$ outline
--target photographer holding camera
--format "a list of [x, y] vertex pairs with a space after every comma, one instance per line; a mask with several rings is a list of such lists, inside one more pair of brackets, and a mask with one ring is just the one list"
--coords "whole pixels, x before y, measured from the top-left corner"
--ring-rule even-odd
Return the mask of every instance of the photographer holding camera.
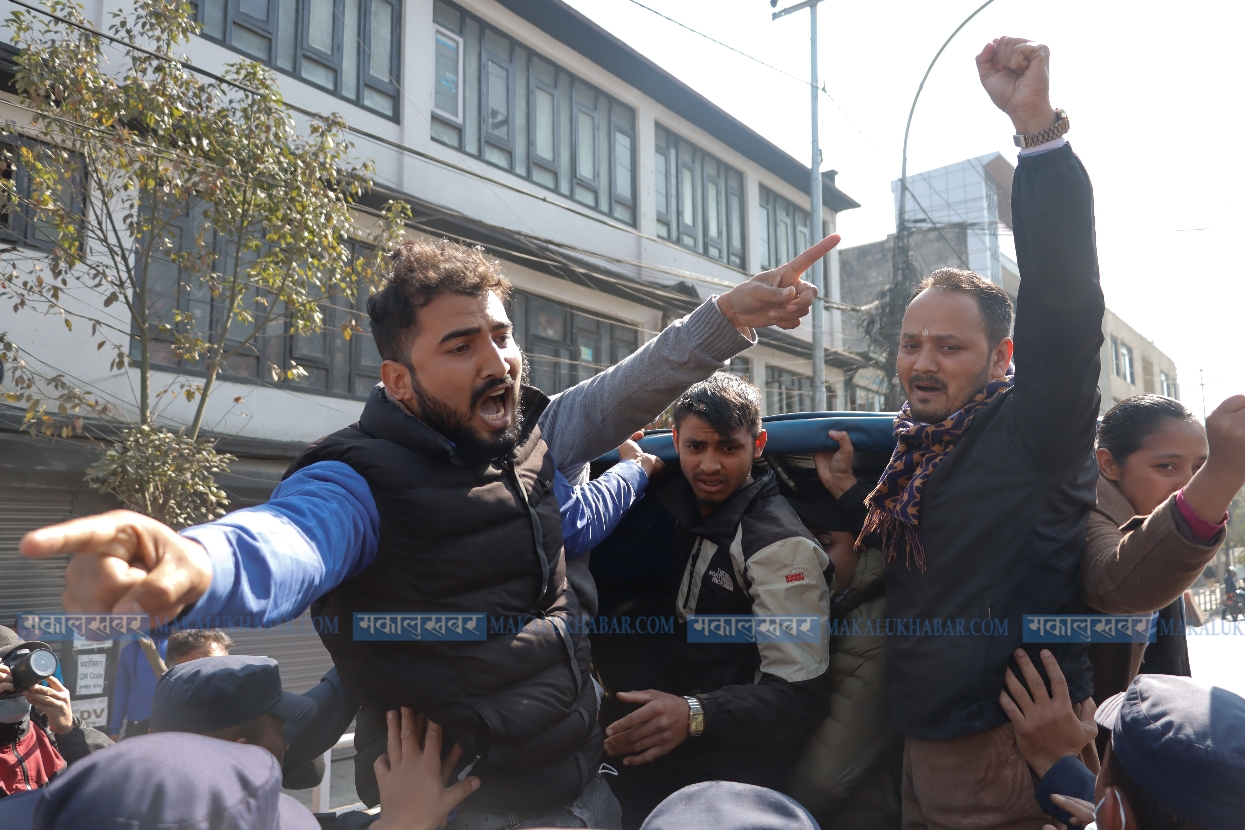
[[82, 724], [72, 713], [69, 691], [55, 678], [56, 658], [44, 643], [24, 642], [12, 629], [0, 625], [0, 797], [42, 787], [68, 764], [113, 743], [103, 732]]

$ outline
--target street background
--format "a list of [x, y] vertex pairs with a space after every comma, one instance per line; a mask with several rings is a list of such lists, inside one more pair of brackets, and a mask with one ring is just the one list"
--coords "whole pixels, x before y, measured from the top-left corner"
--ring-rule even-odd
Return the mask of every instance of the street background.
[[[1245, 188], [1234, 139], [1242, 133], [1241, 109], [1232, 96], [1241, 51], [1229, 34], [1241, 30], [1245, 7], [1235, 2], [1192, 1], [1173, 8], [1171, 4], [996, 0], [962, 30], [939, 60], [918, 103], [909, 143], [910, 174], [996, 151], [1015, 160], [1011, 125], [980, 89], [973, 58], [986, 42], [1000, 35], [1023, 36], [1047, 43], [1052, 51], [1052, 102], [1070, 113], [1070, 139], [1095, 183], [1099, 252], [1106, 303], [1177, 361], [1182, 400], [1200, 417], [1203, 408], [1198, 370], [1205, 369], [1207, 411], [1245, 386], [1238, 339], [1245, 300], [1237, 233], [1245, 216], [1241, 194]], [[830, 96], [820, 104], [824, 169], [838, 169], [838, 185], [863, 205], [838, 217], [845, 247], [878, 240], [895, 230], [890, 181], [899, 178], [904, 125], [917, 85], [940, 44], [982, 0], [847, 2], [828, 0], [819, 6], [820, 71]], [[625, 0], [568, 0], [572, 5], [797, 158], [809, 158], [809, 97], [807, 85], [769, 70]], [[809, 77], [808, 12], [773, 21], [765, 0], [643, 0], [645, 5], [799, 78]]]

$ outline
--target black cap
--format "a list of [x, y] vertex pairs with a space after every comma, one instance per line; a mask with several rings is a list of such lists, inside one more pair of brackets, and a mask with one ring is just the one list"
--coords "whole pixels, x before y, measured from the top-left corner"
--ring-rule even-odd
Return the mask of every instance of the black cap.
[[320, 824], [306, 808], [281, 791], [281, 771], [274, 756], [266, 749], [190, 734], [141, 735], [74, 763], [48, 786], [21, 798], [12, 811], [0, 811], [6, 830], [113, 830], [122, 827], [132, 830], [255, 830], [318, 830]]
[[1209, 830], [1239, 828], [1245, 815], [1245, 699], [1220, 687], [1204, 687], [1185, 677], [1142, 673], [1124, 691], [1109, 698], [1096, 710], [1095, 721], [1112, 732], [1111, 751], [1131, 778], [1144, 790], [1180, 817]]
[[169, 669], [158, 681], [153, 699], [150, 727], [152, 732], [185, 732], [206, 733], [246, 723], [268, 712], [286, 722], [303, 723], [315, 718], [316, 704], [308, 697], [283, 691], [277, 662], [269, 657], [231, 655], [193, 660]]
[[0, 626], [0, 660], [12, 652], [23, 647], [33, 650], [41, 649], [49, 651], [53, 651], [52, 647], [43, 641], [24, 641], [14, 630], [4, 626]]

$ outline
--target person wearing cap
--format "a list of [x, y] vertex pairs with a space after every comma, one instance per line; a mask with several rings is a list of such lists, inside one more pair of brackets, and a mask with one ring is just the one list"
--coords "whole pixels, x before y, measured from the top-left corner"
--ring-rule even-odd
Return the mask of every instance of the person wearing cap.
[[725, 781], [713, 781], [690, 785], [674, 793], [659, 804], [641, 825], [641, 830], [792, 830], [820, 830], [819, 824], [801, 804], [792, 798], [774, 790], [749, 784]]
[[[55, 676], [48, 677], [46, 685], [38, 684], [14, 696], [14, 685], [9, 667], [0, 663], [0, 798], [45, 786], [69, 764], [114, 743], [101, 731], [86, 725], [73, 714], [68, 690]], [[52, 650], [43, 642], [25, 642], [11, 628], [0, 626], [0, 660], [21, 648]]]
[[158, 680], [152, 704], [151, 731], [155, 733], [176, 731], [196, 733], [229, 741], [257, 745], [269, 750], [279, 762], [283, 761], [287, 747], [284, 725], [310, 723], [316, 716], [316, 703], [309, 698], [283, 690], [277, 661], [267, 657], [232, 655], [194, 660], [171, 668]]
[[[0, 826], [7, 830], [89, 830], [124, 827], [131, 830], [316, 830], [323, 826], [308, 809], [283, 792], [280, 763], [265, 749], [181, 732], [142, 735], [78, 764], [45, 789], [0, 800]], [[389, 713], [387, 751], [375, 764], [383, 801], [380, 816], [365, 824], [375, 830], [434, 830], [444, 824], [448, 813], [480, 784], [474, 777], [446, 786], [447, 765], [441, 759], [441, 729], [436, 724], [419, 722], [410, 710]]]
[[[1011, 696], [999, 699], [1015, 728], [1017, 746], [1039, 780], [1036, 799], [1051, 816], [1062, 823], [1085, 826], [1095, 819], [1099, 830], [1234, 830], [1245, 824], [1245, 699], [1223, 688], [1201, 686], [1188, 677], [1154, 674], [1139, 674], [1125, 691], [1106, 699], [1092, 714], [1092, 721], [1075, 715], [1066, 683], [1055, 659], [1045, 650], [1040, 654], [1051, 681], [1050, 693], [1027, 657], [1016, 656], [1026, 684], [1009, 672], [1006, 681]], [[1101, 771], [1096, 776], [1079, 759], [1080, 750], [1100, 727], [1111, 733]]]
[[[663, 799], [684, 785], [718, 779], [780, 788], [786, 780], [800, 742], [828, 713], [829, 638], [822, 621], [828, 615], [833, 565], [781, 493], [773, 471], [754, 479], [751, 472], [767, 441], [760, 423], [760, 392], [746, 380], [721, 372], [691, 387], [672, 406], [674, 439], [683, 475], [669, 479], [650, 494], [676, 519], [667, 592], [654, 602], [653, 614], [676, 616], [674, 635], [646, 641], [615, 684], [628, 683], [615, 696], [619, 702], [640, 707], [607, 726], [606, 753], [624, 758], [615, 788], [623, 807], [624, 827], [634, 827]], [[757, 617], [813, 617], [809, 637], [786, 641], [761, 638], [754, 642], [690, 643], [691, 618], [705, 615], [753, 615]]]

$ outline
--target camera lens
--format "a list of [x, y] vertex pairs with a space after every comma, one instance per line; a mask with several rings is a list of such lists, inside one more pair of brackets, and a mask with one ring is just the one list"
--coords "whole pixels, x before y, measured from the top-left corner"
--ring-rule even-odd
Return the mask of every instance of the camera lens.
[[30, 659], [30, 668], [33, 673], [45, 679], [54, 675], [57, 667], [58, 662], [55, 656], [51, 652], [40, 649], [36, 651], [32, 652]]

